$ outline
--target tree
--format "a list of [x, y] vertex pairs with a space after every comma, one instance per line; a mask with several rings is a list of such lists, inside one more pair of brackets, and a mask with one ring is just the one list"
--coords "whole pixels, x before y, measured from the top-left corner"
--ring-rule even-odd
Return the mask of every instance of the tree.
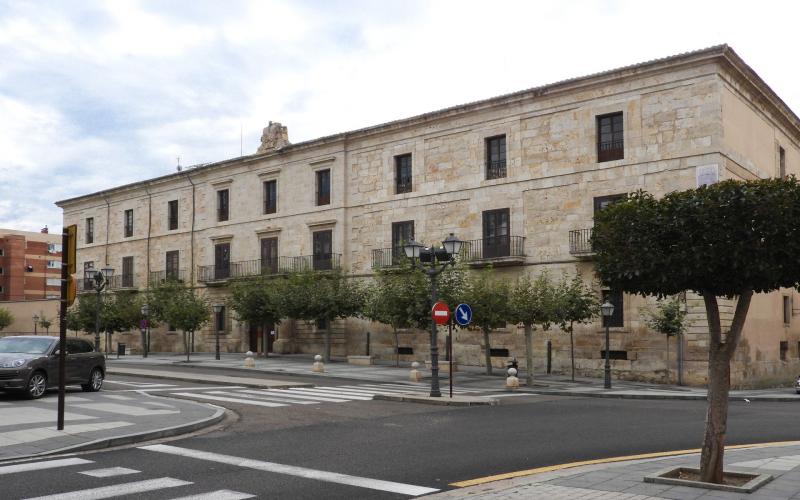
[[[106, 333], [107, 352], [109, 346], [110, 336], [115, 333], [128, 331], [139, 326], [141, 299], [137, 291], [119, 291], [114, 293], [104, 293], [100, 295], [99, 332]], [[97, 295], [93, 293], [82, 294], [76, 305], [72, 306], [67, 312], [67, 328], [77, 331], [82, 330], [88, 333], [95, 332], [96, 327], [97, 301]]]
[[369, 319], [386, 324], [392, 327], [395, 339], [395, 345], [396, 365], [399, 365], [399, 351], [398, 330], [405, 328], [417, 328], [424, 329], [430, 321], [429, 292], [429, 285], [423, 272], [417, 269], [407, 268], [398, 271], [394, 270], [386, 270], [378, 271], [375, 277], [375, 282], [367, 289], [364, 314]]
[[[701, 456], [700, 476], [702, 481], [722, 483], [731, 359], [739, 342], [753, 293], [769, 292], [785, 287], [796, 287], [800, 281], [800, 237], [800, 185], [794, 177], [784, 179], [767, 179], [743, 182], [730, 180], [686, 191], [669, 193], [657, 201], [651, 194], [640, 191], [596, 214], [593, 243], [596, 254], [596, 268], [603, 281], [611, 287], [632, 293], [662, 297], [691, 289], [703, 297], [709, 329], [708, 404]], [[723, 340], [718, 298], [737, 299], [733, 320]]]
[[[246, 322], [250, 325], [261, 326], [265, 336], [267, 324], [278, 325], [285, 315], [283, 305], [284, 286], [287, 281], [281, 277], [274, 278], [259, 276], [252, 279], [235, 281], [230, 287], [231, 293], [228, 304], [235, 313], [239, 321]], [[263, 353], [267, 355], [265, 348]]]
[[45, 328], [47, 334], [48, 332], [49, 335], [49, 327], [52, 326], [52, 320], [46, 317], [43, 311], [40, 311], [39, 318], [40, 318], [38, 322], [41, 327]]
[[8, 309], [0, 307], [0, 331], [7, 327], [14, 321], [14, 317], [12, 313]]
[[553, 322], [563, 331], [569, 333], [570, 337], [571, 377], [573, 382], [575, 378], [574, 341], [574, 323], [589, 323], [598, 313], [599, 301], [595, 292], [583, 282], [579, 273], [570, 278], [565, 273], [555, 290]]
[[186, 357], [190, 362], [189, 335], [192, 335], [209, 321], [211, 314], [210, 306], [205, 298], [196, 294], [195, 290], [178, 281], [170, 280], [151, 289], [148, 299], [150, 310], [150, 316], [154, 321], [166, 323], [180, 329], [183, 333]]
[[473, 313], [472, 323], [482, 329], [484, 338], [485, 352], [486, 374], [492, 375], [490, 335], [491, 330], [505, 326], [511, 316], [509, 305], [510, 288], [506, 280], [496, 277], [490, 268], [485, 271], [469, 275], [463, 295], [463, 301], [471, 306]]
[[682, 335], [687, 328], [686, 313], [683, 309], [682, 302], [678, 296], [668, 299], [658, 301], [655, 310], [648, 308], [643, 308], [642, 313], [644, 320], [648, 327], [657, 332], [664, 335], [666, 339], [666, 382], [670, 383], [669, 372], [669, 337]]
[[520, 277], [511, 289], [509, 298], [510, 320], [515, 323], [522, 323], [525, 331], [526, 357], [526, 382], [529, 386], [533, 384], [533, 332], [538, 324], [544, 329], [548, 329], [554, 318], [554, 310], [556, 289], [548, 273], [544, 272], [534, 279], [527, 275]]
[[302, 272], [289, 275], [285, 284], [283, 309], [288, 317], [310, 321], [323, 320], [327, 326], [324, 335], [324, 362], [330, 362], [331, 340], [330, 342], [331, 331], [330, 324], [334, 319], [358, 316], [362, 314], [366, 297], [364, 288], [359, 282], [344, 275], [340, 270], [322, 272]]

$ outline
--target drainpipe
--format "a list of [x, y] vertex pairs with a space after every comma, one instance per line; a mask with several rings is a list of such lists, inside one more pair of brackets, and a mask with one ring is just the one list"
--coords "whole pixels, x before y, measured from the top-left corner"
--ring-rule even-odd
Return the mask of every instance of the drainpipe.
[[143, 186], [148, 197], [148, 225], [147, 229], [146, 252], [146, 266], [145, 281], [146, 289], [149, 290], [150, 260], [150, 245], [151, 235], [152, 213], [152, 196], [146, 184]]
[[105, 256], [104, 257], [104, 262], [107, 267], [109, 265], [108, 256], [109, 235], [110, 223], [110, 204], [107, 197], [104, 196], [103, 199], [107, 205], [106, 224], [106, 241], [104, 251]]
[[188, 171], [185, 173], [187, 181], [192, 185], [192, 204], [191, 219], [190, 242], [190, 283], [193, 287], [195, 283], [194, 278], [194, 272], [195, 268], [194, 263], [194, 254], [195, 220], [195, 195], [196, 187]]

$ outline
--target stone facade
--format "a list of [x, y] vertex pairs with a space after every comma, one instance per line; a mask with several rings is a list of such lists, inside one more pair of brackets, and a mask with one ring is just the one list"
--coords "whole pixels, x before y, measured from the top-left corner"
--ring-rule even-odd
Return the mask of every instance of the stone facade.
[[[229, 261], [247, 263], [230, 269], [246, 270], [261, 258], [261, 239], [276, 238], [280, 259], [313, 256], [315, 232], [330, 231], [331, 252], [356, 279], [367, 279], [392, 246], [392, 222], [413, 221], [416, 240], [436, 243], [451, 232], [466, 241], [483, 239], [485, 211], [508, 209], [507, 232], [520, 246], [478, 261], [506, 264], [497, 271], [511, 280], [523, 273], [580, 271], [587, 282], [594, 279], [591, 254], [570, 247], [570, 231], [591, 229], [596, 198], [644, 189], [657, 195], [697, 186], [699, 179], [752, 179], [772, 176], [800, 171], [800, 120], [728, 46], [720, 46], [429, 113], [424, 115], [292, 145], [284, 126], [273, 122], [265, 130], [260, 149], [255, 155], [185, 169], [178, 173], [61, 202], [65, 224], [79, 224], [78, 262], [104, 263], [121, 270], [123, 256], [133, 257], [136, 288], [145, 288], [152, 273], [166, 270], [167, 251], [179, 251], [179, 269], [214, 302], [226, 299], [225, 279], [212, 280], [216, 244], [229, 244]], [[797, 292], [786, 290], [754, 298], [733, 375], [735, 385], [771, 384], [787, 380], [800, 369], [800, 328], [793, 318]], [[628, 359], [613, 360], [615, 376], [645, 380], [664, 380], [665, 339], [645, 329], [638, 310], [648, 302], [640, 297], [623, 297], [623, 325], [612, 329], [611, 347]], [[334, 355], [364, 354], [366, 333], [370, 332], [371, 355], [394, 358], [394, 337], [387, 327], [350, 318], [332, 323]], [[685, 299], [692, 325], [684, 340], [684, 380], [700, 385], [706, 378], [707, 329], [701, 300], [689, 293]], [[276, 351], [318, 353], [323, 345], [318, 325], [286, 320], [277, 329]], [[581, 374], [598, 375], [602, 367], [602, 330], [599, 321], [576, 329], [576, 365]], [[548, 340], [552, 348], [552, 370], [561, 373], [569, 368], [569, 339], [554, 330], [535, 333], [535, 371], [545, 370]], [[598, 140], [601, 117], [621, 113], [621, 158], [600, 162]], [[483, 361], [480, 331], [456, 331], [453, 348], [457, 362], [479, 366]], [[498, 368], [511, 357], [524, 358], [522, 329], [510, 325], [492, 333], [492, 348], [508, 349], [508, 355], [492, 358]], [[245, 351], [252, 347], [248, 328], [228, 315], [222, 350]], [[426, 332], [401, 332], [399, 346], [414, 349], [400, 359], [424, 361], [429, 351]], [[155, 332], [153, 349], [181, 349], [179, 334]], [[410, 154], [410, 189], [398, 189], [398, 157]], [[486, 175], [496, 165], [492, 138], [503, 137], [503, 175]], [[265, 181], [277, 181], [275, 210], [267, 210]], [[329, 172], [329, 202], [320, 204], [317, 183]], [[196, 349], [213, 349], [211, 329], [199, 334]], [[177, 229], [169, 229], [169, 201], [178, 201]], [[133, 209], [133, 236], [124, 236], [124, 212]], [[83, 240], [88, 217], [94, 219], [94, 243]], [[784, 296], [789, 296], [789, 324], [784, 324]], [[220, 221], [221, 202], [228, 208], [227, 220]], [[673, 342], [671, 372], [675, 379], [675, 346]], [[128, 342], [135, 345], [138, 335], [130, 335]]]

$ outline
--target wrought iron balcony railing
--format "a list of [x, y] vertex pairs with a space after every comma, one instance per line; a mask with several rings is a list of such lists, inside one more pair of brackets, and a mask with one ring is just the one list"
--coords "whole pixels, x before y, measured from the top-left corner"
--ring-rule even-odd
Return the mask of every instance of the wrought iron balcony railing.
[[589, 255], [594, 253], [591, 240], [593, 231], [592, 227], [587, 229], [569, 230], [569, 252], [573, 255]]
[[601, 162], [622, 159], [624, 158], [624, 141], [621, 139], [608, 141], [598, 143], [598, 161]]
[[372, 269], [386, 268], [399, 265], [406, 259], [404, 251], [402, 247], [397, 247], [393, 248], [372, 249]]
[[526, 237], [518, 236], [497, 236], [488, 238], [467, 241], [462, 249], [461, 256], [464, 261], [469, 262], [490, 261], [488, 260], [498, 259], [517, 258], [513, 260], [524, 260], [525, 254], [524, 242]]
[[[104, 290], [109, 290], [132, 289], [137, 288], [135, 277], [133, 274], [127, 274], [125, 275], [115, 275], [106, 279]], [[76, 285], [78, 292], [95, 292], [95, 280], [87, 278], [77, 279]]]
[[168, 281], [184, 282], [188, 281], [189, 276], [187, 271], [182, 269], [183, 270], [172, 270], [152, 271], [149, 275], [149, 285], [153, 286], [164, 283]]
[[340, 268], [341, 254], [319, 254], [306, 256], [284, 256], [273, 259], [262, 259], [232, 262], [227, 266], [223, 267], [213, 266], [198, 266], [198, 281], [204, 283], [263, 275], [269, 275], [316, 270], [331, 270]]
[[487, 162], [486, 167], [486, 179], [492, 179], [503, 178], [507, 176], [506, 165], [506, 160], [500, 160], [494, 161]]

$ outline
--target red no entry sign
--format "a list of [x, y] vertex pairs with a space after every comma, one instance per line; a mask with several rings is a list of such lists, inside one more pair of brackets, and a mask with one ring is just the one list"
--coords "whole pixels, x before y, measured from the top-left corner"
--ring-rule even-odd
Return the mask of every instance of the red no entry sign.
[[442, 325], [446, 325], [449, 321], [450, 317], [450, 313], [449, 308], [447, 304], [441, 301], [437, 301], [433, 306], [432, 311], [432, 317], [435, 323]]

